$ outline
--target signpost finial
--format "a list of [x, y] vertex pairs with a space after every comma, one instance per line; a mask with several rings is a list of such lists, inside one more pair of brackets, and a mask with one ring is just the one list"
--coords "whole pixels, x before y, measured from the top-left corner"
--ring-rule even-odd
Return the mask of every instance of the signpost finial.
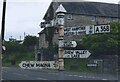
[[67, 12], [61, 3], [60, 6], [57, 8], [56, 13], [63, 12], [61, 13], [66, 13]]

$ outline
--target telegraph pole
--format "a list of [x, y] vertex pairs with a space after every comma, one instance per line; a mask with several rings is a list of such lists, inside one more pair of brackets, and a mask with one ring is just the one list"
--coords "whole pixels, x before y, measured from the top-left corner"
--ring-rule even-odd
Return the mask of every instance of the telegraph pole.
[[1, 76], [2, 72], [2, 44], [5, 44], [3, 43], [4, 41], [4, 37], [5, 25], [5, 17], [6, 5], [6, 0], [3, 0], [3, 4], [2, 17], [2, 26], [0, 27], [2, 27], [0, 31], [1, 31], [0, 38], [0, 80], [2, 80], [2, 74]]
[[57, 21], [57, 27], [59, 31], [58, 34], [59, 32], [58, 37], [59, 44], [58, 53], [58, 58], [59, 68], [58, 69], [60, 73], [60, 79], [62, 79], [63, 81], [64, 75], [63, 77], [64, 65], [64, 61], [63, 57], [64, 53], [64, 48], [60, 46], [64, 43], [60, 44], [61, 40], [63, 43], [64, 37], [64, 18], [66, 11], [62, 5], [61, 3], [60, 5], [56, 11]]

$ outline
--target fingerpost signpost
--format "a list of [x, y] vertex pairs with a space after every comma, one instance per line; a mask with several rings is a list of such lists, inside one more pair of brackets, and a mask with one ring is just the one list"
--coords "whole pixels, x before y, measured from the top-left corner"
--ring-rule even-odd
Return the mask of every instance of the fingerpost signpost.
[[[58, 38], [59, 44], [63, 39], [64, 41], [64, 16], [67, 11], [66, 11], [62, 5], [61, 3], [60, 5], [56, 11], [57, 21], [57, 27], [59, 31]], [[59, 64], [59, 70], [64, 70], [64, 61], [63, 57], [64, 53], [64, 48], [60, 46], [59, 45], [58, 56], [59, 60], [58, 58]]]
[[[19, 65], [21, 68], [26, 69], [39, 69], [37, 68], [41, 69], [43, 68], [54, 69], [58, 69], [60, 74], [60, 80], [64, 80], [63, 71], [64, 71], [64, 58], [87, 58], [92, 54], [87, 50], [64, 50], [67, 46], [67, 48], [71, 47], [75, 48], [77, 46], [77, 42], [75, 41], [65, 41], [64, 39], [64, 35], [66, 36], [73, 35], [77, 35], [90, 34], [105, 33], [109, 33], [110, 31], [110, 25], [105, 24], [103, 25], [94, 25], [86, 26], [70, 27], [65, 27], [64, 29], [64, 17], [66, 12], [67, 12], [63, 6], [61, 3], [60, 6], [59, 5], [55, 13], [56, 17], [56, 22], [55, 20], [56, 24], [54, 24], [58, 27], [56, 27], [58, 30], [58, 43], [59, 41], [58, 46], [59, 44], [58, 53], [58, 60], [56, 64], [55, 61], [28, 61], [30, 62], [26, 61], [22, 61]], [[97, 66], [94, 64], [88, 64], [88, 66]], [[43, 28], [44, 26], [44, 22], [42, 26]]]
[[[59, 44], [63, 39], [64, 41], [64, 17], [66, 12], [67, 12], [62, 5], [61, 3], [59, 7], [58, 7], [56, 11], [57, 21], [57, 26], [59, 33], [58, 31], [59, 35], [58, 33], [58, 38]], [[64, 48], [61, 46], [59, 46], [58, 51], [58, 56], [59, 68], [58, 69], [60, 73], [60, 80], [63, 80], [64, 78], [64, 73], [63, 75], [64, 67], [64, 57], [63, 59], [64, 52]]]

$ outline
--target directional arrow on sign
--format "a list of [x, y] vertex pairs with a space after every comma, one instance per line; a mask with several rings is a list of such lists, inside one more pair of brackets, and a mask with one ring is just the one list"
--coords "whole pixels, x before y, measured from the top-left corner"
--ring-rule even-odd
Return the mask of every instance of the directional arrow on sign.
[[76, 47], [77, 45], [76, 41], [72, 41], [73, 46], [71, 47]]
[[68, 41], [60, 40], [59, 43], [59, 47], [76, 47], [77, 45], [76, 41]]
[[92, 54], [87, 50], [65, 50], [64, 53], [64, 58], [87, 58]]
[[77, 45], [76, 41], [67, 41], [69, 42], [64, 42], [64, 47], [76, 47]]
[[18, 65], [23, 69], [41, 69], [45, 68], [50, 69], [58, 69], [58, 63], [55, 63], [55, 61], [23, 61]]

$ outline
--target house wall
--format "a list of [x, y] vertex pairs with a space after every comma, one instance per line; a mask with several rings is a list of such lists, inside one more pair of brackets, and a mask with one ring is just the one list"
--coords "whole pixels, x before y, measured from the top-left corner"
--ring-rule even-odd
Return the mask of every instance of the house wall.
[[[103, 17], [95, 16], [82, 15], [72, 14], [72, 15], [72, 19], [68, 19], [68, 15], [69, 17], [71, 14], [66, 14], [65, 17], [65, 28], [68, 27], [82, 26], [80, 25], [85, 26], [100, 24], [107, 24], [114, 21], [118, 21], [118, 18]], [[70, 36], [66, 35], [68, 36], [64, 36], [66, 41], [73, 40], [77, 41], [81, 41], [80, 37], [81, 39], [81, 36], [79, 35], [74, 36], [76, 35], [68, 35]]]
[[53, 39], [53, 45], [59, 44], [58, 43], [58, 33], [55, 33]]
[[[65, 27], [70, 27], [81, 26], [81, 25], [85, 26], [89, 25], [102, 24], [107, 24], [114, 21], [118, 21], [118, 19], [116, 18], [104, 17], [94, 16], [82, 15], [72, 14], [72, 15], [72, 19], [68, 19], [68, 15], [69, 17], [71, 14], [66, 14], [65, 17]], [[45, 34], [44, 33], [40, 35], [39, 38], [39, 48], [44, 47], [42, 48], [47, 48], [48, 47], [48, 43], [49, 42], [45, 41]], [[81, 39], [81, 36], [80, 35], [74, 36], [76, 35], [72, 35], [68, 36], [64, 36], [65, 40], [68, 41], [70, 40], [81, 41], [80, 37]], [[53, 39], [53, 45], [58, 44], [58, 33], [55, 33]]]
[[49, 42], [45, 41], [45, 33], [41, 33], [43, 34], [39, 34], [39, 49], [42, 48], [47, 48], [48, 47], [48, 43]]
[[111, 22], [114, 21], [118, 21], [118, 19], [116, 18], [104, 17], [94, 16], [82, 15], [72, 14], [72, 15], [72, 19], [68, 19], [68, 15], [69, 17], [71, 14], [66, 14], [65, 17], [65, 27], [71, 27], [75, 26], [88, 25], [102, 24], [106, 24], [110, 22], [111, 20]]

